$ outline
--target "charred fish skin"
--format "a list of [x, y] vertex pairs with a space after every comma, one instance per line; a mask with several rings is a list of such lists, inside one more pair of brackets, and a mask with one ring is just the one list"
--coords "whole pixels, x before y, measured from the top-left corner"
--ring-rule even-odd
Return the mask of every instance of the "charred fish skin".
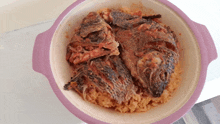
[[133, 26], [145, 23], [150, 23], [150, 20], [144, 19], [140, 18], [142, 17], [136, 16], [135, 16], [128, 14], [115, 10], [110, 13], [110, 17], [112, 21], [112, 24], [116, 25], [124, 29], [128, 29], [133, 27]]
[[150, 91], [152, 92], [152, 96], [155, 97], [160, 97], [165, 89], [168, 83], [168, 81], [164, 81], [166, 82], [156, 82], [154, 85], [150, 86]]
[[[102, 81], [103, 79], [107, 86], [105, 90], [109, 93], [110, 93], [113, 98], [114, 99], [120, 104], [124, 101], [125, 101], [129, 100], [131, 96], [135, 93], [135, 87], [133, 84], [133, 80], [130, 79], [132, 79], [131, 76], [126, 68], [121, 68], [122, 66], [122, 64], [120, 60], [119, 59], [115, 59], [114, 63], [118, 63], [120, 64], [120, 68], [117, 64], [116, 66], [111, 59], [107, 62], [105, 62], [99, 59], [93, 61], [91, 66], [94, 66], [92, 70], [100, 75], [101, 75]], [[115, 69], [112, 68], [113, 64], [115, 67]], [[95, 66], [95, 70], [94, 68]], [[125, 80], [122, 80], [123, 79]]]
[[88, 73], [86, 74], [88, 74], [88, 78], [91, 82], [92, 83], [102, 92], [103, 92], [107, 89], [109, 89], [109, 87], [105, 81], [103, 81], [101, 77], [93, 73], [93, 71], [89, 70], [88, 69]]
[[[136, 94], [137, 88], [134, 84], [134, 82], [128, 68], [126, 67], [120, 57], [116, 56], [114, 56], [109, 59], [109, 60], [113, 65], [116, 70], [116, 71], [118, 74], [118, 78], [121, 82], [123, 85], [121, 86], [124, 86], [124, 89], [126, 93], [126, 97], [125, 99], [126, 101], [129, 100], [132, 95]], [[120, 84], [119, 87], [121, 87]]]
[[[83, 69], [79, 69], [75, 76], [74, 75], [70, 82], [76, 82], [77, 85], [74, 88], [82, 94], [85, 89], [84, 89], [86, 84], [88, 87], [92, 85], [92, 86], [96, 88], [100, 91], [109, 93], [114, 100], [120, 104], [125, 101], [129, 100], [134, 93], [135, 95], [135, 86], [133, 85], [133, 81], [131, 76], [125, 66], [124, 67], [119, 59], [115, 59], [114, 63], [113, 64], [113, 60], [106, 63], [106, 62], [100, 59], [93, 59], [89, 65], [84, 65]], [[115, 65], [116, 70], [113, 70], [109, 64], [110, 63], [111, 65]], [[70, 87], [70, 84], [67, 84], [63, 87], [67, 90], [69, 85]]]

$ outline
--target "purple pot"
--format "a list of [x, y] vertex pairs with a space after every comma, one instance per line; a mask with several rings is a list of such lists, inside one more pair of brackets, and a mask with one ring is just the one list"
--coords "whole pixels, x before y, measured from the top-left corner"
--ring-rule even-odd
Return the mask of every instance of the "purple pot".
[[[198, 79], [196, 79], [195, 87], [190, 95], [190, 97], [186, 100], [184, 104], [176, 110], [171, 113], [173, 114], [168, 114], [159, 120], [151, 120], [156, 124], [161, 124], [159, 123], [165, 124], [172, 123], [180, 118], [191, 109], [198, 98], [203, 88], [205, 81], [208, 66], [210, 62], [217, 58], [217, 54], [215, 46], [212, 38], [209, 32], [205, 26], [192, 21], [179, 9], [174, 5], [166, 0], [159, 0], [163, 5], [170, 9], [177, 14], [180, 18], [184, 20], [186, 25], [189, 27], [197, 42], [199, 54], [198, 55], [199, 67], [197, 77], [198, 75]], [[33, 51], [33, 69], [37, 72], [41, 73], [46, 76], [54, 92], [59, 99], [66, 108], [77, 117], [87, 123], [92, 124], [102, 124], [107, 123], [101, 120], [94, 117], [92, 117], [78, 108], [69, 101], [63, 93], [57, 84], [52, 70], [51, 61], [51, 42], [55, 36], [54, 36], [60, 25], [65, 19], [67, 15], [77, 7], [83, 6], [84, 0], [78, 0], [67, 8], [57, 19], [51, 28], [45, 32], [38, 35], [36, 39]], [[124, 123], [128, 123], [125, 120]], [[113, 122], [108, 122], [109, 124]]]

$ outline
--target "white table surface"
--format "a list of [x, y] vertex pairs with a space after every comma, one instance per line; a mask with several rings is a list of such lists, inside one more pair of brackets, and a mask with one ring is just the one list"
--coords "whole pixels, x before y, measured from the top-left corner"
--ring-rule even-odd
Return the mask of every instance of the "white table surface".
[[[55, 18], [67, 7], [76, 0], [68, 0], [64, 1], [60, 0], [31, 0], [14, 0], [4, 1], [0, 0], [0, 5], [0, 78], [0, 124], [78, 124], [84, 123], [72, 114], [62, 105], [53, 92], [46, 78], [42, 75], [33, 71], [32, 68], [32, 51], [36, 35], [50, 28]], [[209, 2], [206, 0], [183, 0], [185, 1], [169, 0], [187, 14], [191, 19], [199, 23], [206, 25], [210, 32], [214, 40], [218, 53], [220, 53], [220, 37], [219, 33], [220, 21], [220, 1], [216, 0], [210, 0]], [[220, 94], [220, 57], [209, 65], [205, 86], [197, 102], [197, 103], [216, 96]], [[29, 13], [35, 13], [33, 15]]]

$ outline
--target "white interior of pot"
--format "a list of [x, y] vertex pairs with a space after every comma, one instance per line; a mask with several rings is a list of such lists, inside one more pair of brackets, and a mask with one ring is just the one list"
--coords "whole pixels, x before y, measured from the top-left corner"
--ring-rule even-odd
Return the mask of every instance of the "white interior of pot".
[[[200, 54], [197, 42], [195, 39], [193, 34], [184, 21], [177, 14], [167, 7], [159, 2], [152, 0], [143, 0], [142, 2], [145, 7], [153, 9], [157, 13], [162, 15], [162, 22], [170, 27], [177, 34], [181, 33], [181, 36], [177, 35], [183, 50], [181, 54], [182, 58], [181, 62], [183, 69], [182, 78], [182, 82], [179, 88], [175, 93], [174, 97], [168, 102], [164, 104], [154, 108], [147, 112], [141, 113], [124, 114], [108, 109], [103, 108], [85, 101], [76, 93], [72, 91], [66, 91], [62, 88], [66, 83], [70, 81], [71, 75], [71, 69], [65, 58], [66, 58], [66, 45], [70, 42], [71, 36], [75, 27], [79, 25], [83, 17], [85, 17], [89, 12], [98, 10], [106, 7], [111, 8], [116, 8], [120, 7], [125, 6], [129, 7], [132, 3], [137, 3], [140, 1], [128, 0], [88, 0], [80, 4], [76, 7], [69, 13], [66, 16], [60, 24], [55, 33], [52, 40], [50, 51], [50, 62], [53, 74], [57, 84], [59, 88], [65, 96], [72, 104], [85, 113], [97, 119], [110, 123], [136, 124], [137, 123], [151, 123], [162, 119], [170, 115], [175, 112], [183, 106], [189, 99], [193, 93], [197, 85], [200, 71]], [[66, 37], [68, 34], [69, 38]]]

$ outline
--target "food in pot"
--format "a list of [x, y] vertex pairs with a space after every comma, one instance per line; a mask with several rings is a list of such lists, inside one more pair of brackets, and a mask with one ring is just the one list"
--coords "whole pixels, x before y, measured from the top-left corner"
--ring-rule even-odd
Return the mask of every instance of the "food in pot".
[[74, 72], [70, 82], [63, 87], [67, 90], [73, 89], [86, 100], [96, 104], [122, 112], [131, 112], [146, 111], [159, 104], [167, 102], [172, 95], [173, 91], [177, 88], [180, 81], [180, 65], [178, 64], [179, 60], [179, 44], [176, 36], [170, 28], [161, 23], [158, 19], [162, 16], [158, 14], [150, 15], [144, 15], [141, 11], [128, 13], [122, 10], [104, 9], [98, 12], [90, 12], [82, 21], [81, 25], [76, 30], [71, 42], [68, 46], [66, 58], [72, 67]]

